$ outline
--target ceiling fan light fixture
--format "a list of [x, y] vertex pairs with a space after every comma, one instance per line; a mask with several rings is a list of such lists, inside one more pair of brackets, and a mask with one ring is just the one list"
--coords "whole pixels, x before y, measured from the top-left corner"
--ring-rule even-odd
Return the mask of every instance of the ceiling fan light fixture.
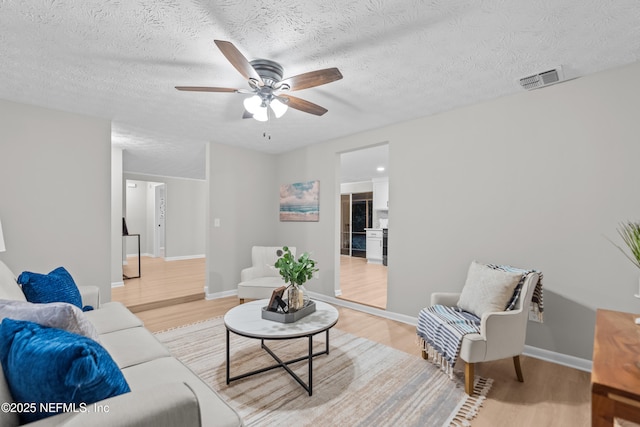
[[262, 100], [258, 95], [254, 95], [245, 99], [243, 102], [245, 109], [249, 112], [254, 115], [258, 113], [258, 112], [261, 108], [262, 102]]
[[259, 107], [256, 112], [253, 113], [253, 117], [255, 120], [263, 122], [268, 121], [268, 109], [265, 107]]
[[288, 105], [282, 102], [278, 99], [277, 98], [273, 98], [270, 103], [270, 106], [274, 113], [276, 118], [280, 118], [281, 117], [285, 114], [288, 109]]

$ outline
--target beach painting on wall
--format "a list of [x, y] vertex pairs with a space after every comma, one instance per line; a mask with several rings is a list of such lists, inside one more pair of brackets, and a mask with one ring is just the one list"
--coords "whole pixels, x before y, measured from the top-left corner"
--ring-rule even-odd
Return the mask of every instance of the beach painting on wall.
[[280, 221], [290, 221], [313, 222], [319, 221], [319, 180], [312, 181], [280, 185]]

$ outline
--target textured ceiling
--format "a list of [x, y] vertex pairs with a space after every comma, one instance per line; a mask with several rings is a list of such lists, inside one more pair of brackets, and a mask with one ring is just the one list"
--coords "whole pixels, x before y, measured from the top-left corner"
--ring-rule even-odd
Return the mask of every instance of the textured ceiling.
[[[0, 0], [0, 98], [112, 119], [114, 144], [124, 147], [125, 170], [153, 174], [204, 178], [204, 143], [211, 141], [274, 153], [522, 91], [516, 81], [521, 77], [561, 65], [568, 79], [640, 60], [640, 3], [636, 0], [584, 0], [494, 1], [346, 0], [301, 1], [285, 0], [22, 0]], [[280, 62], [286, 77], [327, 67], [338, 67], [345, 78], [324, 86], [299, 91], [295, 94], [330, 110], [322, 118], [290, 109], [284, 117], [265, 124], [242, 118], [242, 94], [178, 92], [175, 85], [247, 88], [246, 82], [214, 45], [213, 39], [229, 40], [250, 60], [262, 57]]]

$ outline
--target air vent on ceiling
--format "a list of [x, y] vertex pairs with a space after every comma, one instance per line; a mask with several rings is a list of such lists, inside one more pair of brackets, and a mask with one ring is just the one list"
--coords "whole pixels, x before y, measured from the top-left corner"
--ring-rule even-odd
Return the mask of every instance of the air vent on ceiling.
[[556, 83], [557, 83], [563, 80], [563, 75], [561, 67], [557, 67], [557, 68], [539, 73], [519, 79], [519, 84], [524, 88], [528, 90], [536, 89], [542, 87]]

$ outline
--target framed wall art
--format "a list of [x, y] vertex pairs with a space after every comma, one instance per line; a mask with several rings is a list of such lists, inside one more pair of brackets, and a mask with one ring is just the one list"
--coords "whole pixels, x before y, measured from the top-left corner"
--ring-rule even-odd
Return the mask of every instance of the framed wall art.
[[280, 221], [319, 222], [319, 180], [288, 184], [280, 185]]

